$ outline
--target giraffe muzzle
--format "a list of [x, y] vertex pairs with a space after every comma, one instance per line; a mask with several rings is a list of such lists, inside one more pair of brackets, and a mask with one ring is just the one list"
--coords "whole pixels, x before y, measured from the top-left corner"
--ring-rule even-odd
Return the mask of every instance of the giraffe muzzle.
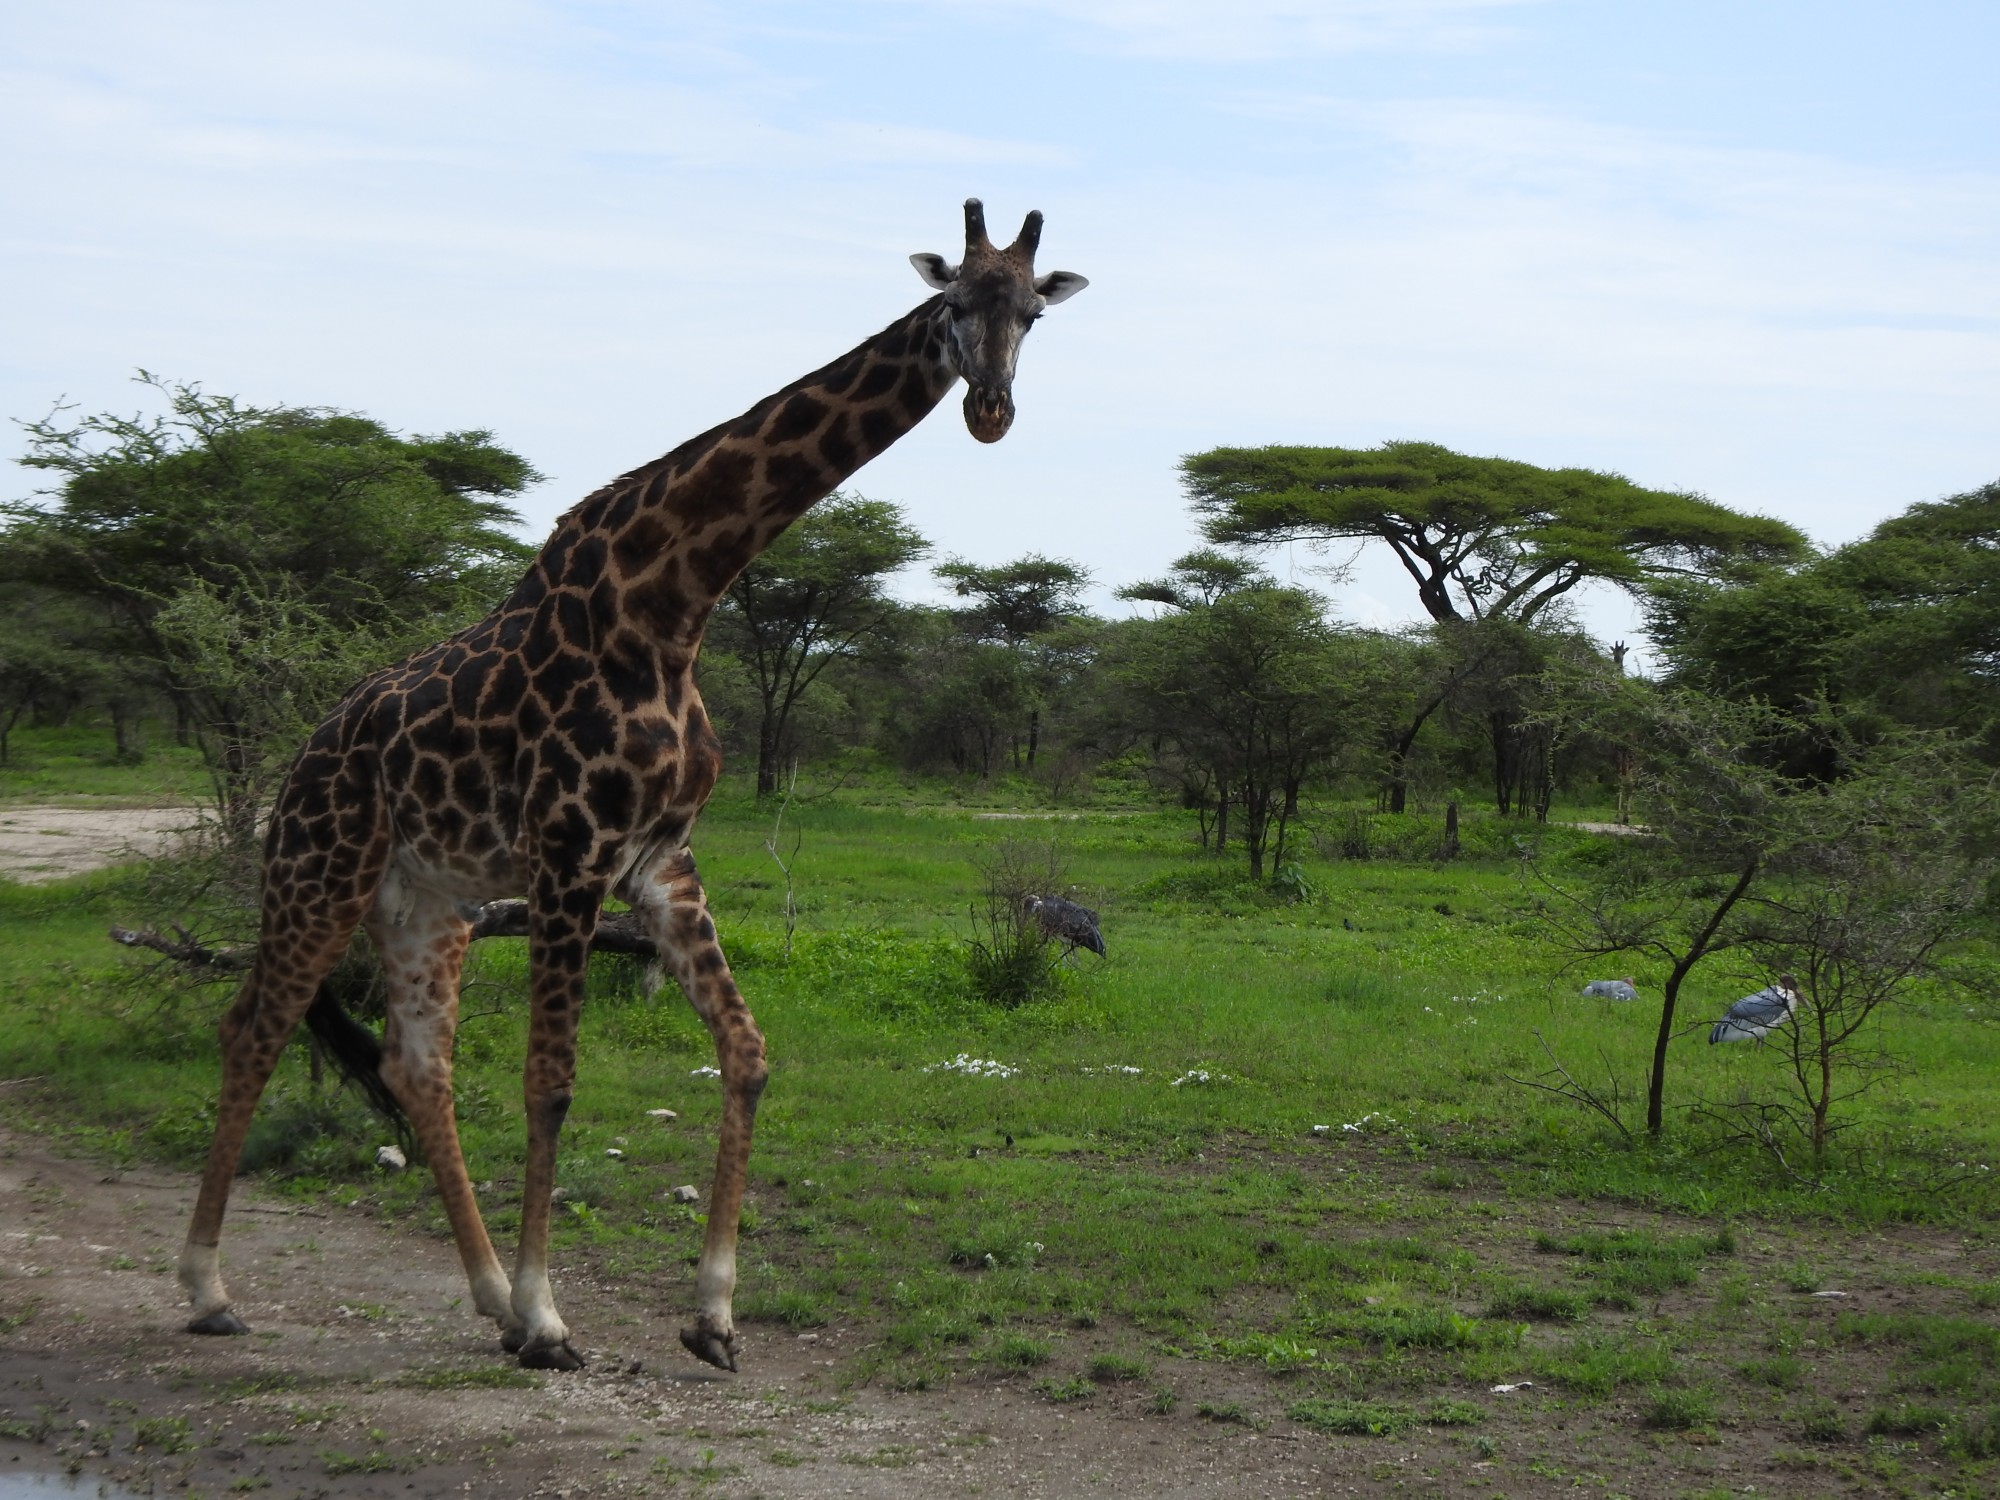
[[997, 442], [1007, 434], [1016, 413], [1010, 389], [1002, 387], [987, 387], [971, 386], [963, 401], [963, 414], [969, 433], [983, 443]]

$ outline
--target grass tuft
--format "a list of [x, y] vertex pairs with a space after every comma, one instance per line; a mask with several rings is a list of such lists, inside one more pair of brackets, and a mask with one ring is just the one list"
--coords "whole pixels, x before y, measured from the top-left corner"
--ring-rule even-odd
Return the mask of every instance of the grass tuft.
[[1295, 1402], [1286, 1412], [1293, 1421], [1328, 1434], [1390, 1436], [1418, 1426], [1473, 1426], [1484, 1420], [1484, 1410], [1468, 1402], [1441, 1399], [1422, 1407], [1386, 1402], [1316, 1398]]
[[1718, 1413], [1715, 1395], [1707, 1387], [1690, 1387], [1677, 1388], [1655, 1387], [1642, 1411], [1642, 1420], [1646, 1426], [1663, 1430], [1705, 1430], [1714, 1426]]

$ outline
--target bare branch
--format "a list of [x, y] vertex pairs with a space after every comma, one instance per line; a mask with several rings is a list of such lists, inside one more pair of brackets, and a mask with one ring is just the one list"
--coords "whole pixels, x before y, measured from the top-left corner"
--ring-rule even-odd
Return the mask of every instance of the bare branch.
[[[1517, 1078], [1510, 1074], [1503, 1074], [1510, 1082], [1543, 1091], [1585, 1106], [1610, 1123], [1628, 1143], [1632, 1140], [1632, 1132], [1621, 1119], [1622, 1094], [1615, 1075], [1606, 1066], [1611, 1078], [1609, 1101], [1595, 1090], [1577, 1080], [1561, 1062], [1538, 1028], [1533, 1034], [1550, 1060], [1551, 1068], [1535, 1078]], [[1558, 1076], [1560, 1083], [1546, 1082], [1551, 1073]]]
[[[155, 951], [191, 970], [223, 975], [248, 971], [255, 959], [256, 945], [216, 947], [205, 944], [178, 926], [172, 938], [150, 929], [113, 928], [108, 932], [111, 940], [124, 946]], [[603, 913], [591, 944], [591, 952], [627, 954], [655, 961], [660, 957], [657, 946], [634, 914], [628, 912]], [[526, 938], [529, 934], [528, 906], [525, 900], [492, 901], [479, 909], [471, 921], [470, 941], [501, 937]]]

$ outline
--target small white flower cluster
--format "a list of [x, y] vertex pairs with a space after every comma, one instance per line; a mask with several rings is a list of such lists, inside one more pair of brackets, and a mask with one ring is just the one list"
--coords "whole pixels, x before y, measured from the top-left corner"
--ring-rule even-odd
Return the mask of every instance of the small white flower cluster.
[[1140, 1076], [1143, 1070], [1137, 1067], [1126, 1065], [1107, 1065], [1102, 1067], [1085, 1066], [1080, 1071], [1085, 1075], [1109, 1075]]
[[1172, 1081], [1171, 1087], [1180, 1087], [1186, 1085], [1208, 1085], [1214, 1083], [1225, 1083], [1231, 1081], [1229, 1074], [1217, 1072], [1213, 1073], [1206, 1069], [1197, 1068], [1190, 1070], [1182, 1076]]
[[997, 1060], [977, 1058], [965, 1053], [960, 1053], [954, 1058], [925, 1067], [923, 1071], [927, 1073], [941, 1071], [979, 1077], [1008, 1078], [1016, 1076], [1021, 1070]]
[[706, 1065], [692, 1070], [689, 1076], [696, 1078], [712, 1078], [721, 1076], [721, 1070], [717, 1067], [710, 1065]]
[[1476, 992], [1465, 996], [1455, 995], [1448, 997], [1451, 1003], [1475, 1004], [1504, 1002], [1505, 996], [1497, 992], [1489, 995], [1483, 992]]
[[1371, 1121], [1380, 1120], [1386, 1125], [1394, 1126], [1397, 1122], [1393, 1118], [1380, 1111], [1371, 1111], [1356, 1122], [1344, 1123], [1341, 1127], [1342, 1131], [1348, 1133], [1365, 1133], [1366, 1128]]
[[1964, 1161], [1954, 1162], [1954, 1168], [1960, 1170], [1968, 1169], [1980, 1172], [1990, 1172], [1990, 1167], [1984, 1163], [1968, 1163]]

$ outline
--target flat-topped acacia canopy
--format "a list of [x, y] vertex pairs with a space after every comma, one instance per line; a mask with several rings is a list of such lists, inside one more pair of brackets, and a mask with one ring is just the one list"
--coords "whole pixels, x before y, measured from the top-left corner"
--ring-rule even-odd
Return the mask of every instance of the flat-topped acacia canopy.
[[1632, 587], [1666, 576], [1709, 576], [1748, 566], [1790, 563], [1807, 555], [1806, 537], [1782, 520], [1743, 514], [1694, 493], [1644, 488], [1617, 474], [1579, 468], [1547, 469], [1515, 460], [1465, 455], [1429, 442], [1392, 442], [1368, 449], [1276, 445], [1258, 448], [1218, 448], [1183, 458], [1182, 484], [1213, 542], [1242, 544], [1300, 540], [1381, 540], [1414, 578], [1423, 607], [1434, 620], [1505, 618], [1526, 622], [1588, 577]]

